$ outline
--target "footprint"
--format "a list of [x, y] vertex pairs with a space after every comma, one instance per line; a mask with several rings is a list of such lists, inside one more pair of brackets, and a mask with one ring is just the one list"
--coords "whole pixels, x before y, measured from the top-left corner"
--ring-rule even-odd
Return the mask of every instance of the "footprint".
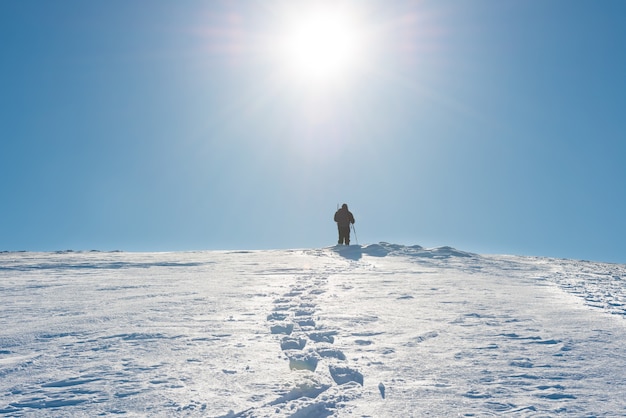
[[318, 353], [321, 357], [328, 358], [335, 358], [342, 361], [346, 360], [346, 356], [345, 355], [342, 351], [328, 348], [329, 349], [320, 349], [319, 348]]
[[285, 334], [290, 335], [293, 331], [294, 325], [292, 324], [279, 324], [277, 325], [272, 325], [270, 329], [272, 334]]
[[314, 382], [307, 382], [299, 385], [294, 388], [274, 401], [273, 401], [268, 404], [273, 406], [289, 402], [290, 401], [298, 399], [305, 398], [315, 399], [322, 393], [329, 389], [331, 385]]
[[302, 338], [286, 337], [284, 337], [281, 342], [281, 348], [283, 351], [288, 350], [303, 350], [306, 345], [306, 340]]
[[313, 328], [316, 326], [316, 322], [312, 319], [300, 319], [302, 320], [298, 320], [297, 322], [300, 327], [309, 327]]
[[288, 316], [288, 314], [281, 313], [277, 312], [273, 312], [273, 313], [267, 316], [267, 320], [270, 321], [281, 321], [285, 320]]
[[334, 342], [334, 336], [338, 333], [335, 331], [329, 331], [325, 332], [313, 332], [308, 335], [309, 338], [314, 341], [320, 343], [324, 342], [333, 344]]
[[341, 385], [350, 382], [357, 382], [363, 387], [364, 379], [362, 374], [356, 370], [352, 369], [348, 367], [342, 367], [331, 365], [330, 364], [329, 369], [330, 373], [334, 381], [339, 385]]
[[291, 370], [309, 370], [313, 372], [316, 370], [319, 360], [318, 356], [314, 353], [308, 353], [294, 352], [292, 351], [287, 353], [289, 360], [289, 366]]

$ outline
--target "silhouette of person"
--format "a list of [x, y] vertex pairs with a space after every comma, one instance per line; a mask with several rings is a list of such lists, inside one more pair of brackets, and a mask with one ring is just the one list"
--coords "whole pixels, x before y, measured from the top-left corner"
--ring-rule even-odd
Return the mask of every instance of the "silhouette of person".
[[350, 245], [350, 225], [356, 223], [353, 214], [348, 210], [348, 206], [344, 203], [341, 208], [335, 213], [334, 217], [334, 221], [337, 223], [339, 236], [338, 244], [341, 245], [341, 244]]

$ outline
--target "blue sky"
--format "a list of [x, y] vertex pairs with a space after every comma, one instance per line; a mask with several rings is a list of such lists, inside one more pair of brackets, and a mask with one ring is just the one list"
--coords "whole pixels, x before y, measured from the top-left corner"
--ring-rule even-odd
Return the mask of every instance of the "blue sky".
[[279, 1], [106, 2], [11, 0], [0, 2], [0, 172], [3, 182], [0, 210], [0, 250], [116, 249], [134, 251], [294, 248], [329, 246], [337, 241], [332, 217], [338, 203], [348, 203], [356, 218], [358, 243], [390, 242], [428, 246], [448, 245], [472, 252], [550, 256], [626, 263], [626, 197], [624, 192], [626, 145], [626, 2], [619, 0], [485, 1], [340, 1], [360, 36], [360, 55], [334, 79], [312, 79], [310, 74], [298, 73], [278, 45], [293, 37], [286, 28], [300, 25], [310, 4]]

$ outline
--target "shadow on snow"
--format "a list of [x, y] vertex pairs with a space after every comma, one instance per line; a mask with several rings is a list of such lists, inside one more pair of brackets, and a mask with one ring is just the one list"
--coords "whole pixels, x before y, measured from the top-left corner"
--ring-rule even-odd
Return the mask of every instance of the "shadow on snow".
[[382, 242], [381, 243], [362, 246], [358, 245], [343, 246], [338, 244], [330, 249], [343, 257], [352, 260], [359, 260], [364, 255], [376, 257], [385, 257], [389, 255], [394, 256], [407, 256], [436, 259], [445, 259], [453, 257], [474, 257], [474, 254], [458, 250], [448, 246], [426, 249], [418, 245], [407, 246]]

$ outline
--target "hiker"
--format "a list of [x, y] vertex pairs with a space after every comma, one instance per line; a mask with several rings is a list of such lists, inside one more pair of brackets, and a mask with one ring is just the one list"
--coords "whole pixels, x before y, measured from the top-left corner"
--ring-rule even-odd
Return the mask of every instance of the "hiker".
[[339, 238], [338, 244], [341, 245], [341, 244], [350, 245], [350, 225], [356, 223], [353, 214], [348, 210], [348, 206], [344, 203], [341, 208], [336, 212], [334, 216], [334, 220], [337, 224], [338, 228]]

